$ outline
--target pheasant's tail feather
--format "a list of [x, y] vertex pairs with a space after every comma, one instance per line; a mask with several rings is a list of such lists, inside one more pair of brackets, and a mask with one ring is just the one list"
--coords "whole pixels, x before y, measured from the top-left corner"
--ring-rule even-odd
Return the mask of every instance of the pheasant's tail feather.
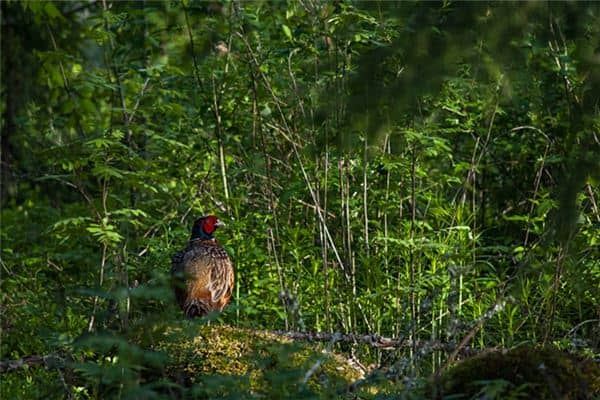
[[185, 302], [183, 308], [185, 315], [188, 319], [192, 319], [195, 317], [202, 317], [210, 313], [212, 307], [204, 301], [200, 299], [192, 299]]

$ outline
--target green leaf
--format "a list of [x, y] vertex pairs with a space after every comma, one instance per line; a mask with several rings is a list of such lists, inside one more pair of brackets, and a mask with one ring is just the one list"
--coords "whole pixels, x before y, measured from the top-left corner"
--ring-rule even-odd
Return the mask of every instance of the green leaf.
[[48, 18], [52, 19], [62, 17], [62, 15], [58, 9], [56, 7], [51, 1], [47, 1], [44, 5], [44, 11]]
[[262, 111], [261, 110], [261, 115], [263, 118], [267, 118], [271, 116], [272, 112], [268, 104], [265, 104]]
[[283, 24], [282, 27], [282, 29], [285, 35], [288, 39], [292, 40], [292, 34], [290, 29], [287, 25]]
[[53, 229], [56, 229], [63, 228], [71, 226], [78, 227], [91, 220], [91, 218], [87, 217], [69, 217], [71, 218], [67, 218], [60, 220], [53, 224]]
[[98, 164], [94, 166], [93, 171], [94, 175], [106, 179], [111, 178], [115, 178], [120, 179], [124, 177], [124, 171], [117, 169], [107, 165]]

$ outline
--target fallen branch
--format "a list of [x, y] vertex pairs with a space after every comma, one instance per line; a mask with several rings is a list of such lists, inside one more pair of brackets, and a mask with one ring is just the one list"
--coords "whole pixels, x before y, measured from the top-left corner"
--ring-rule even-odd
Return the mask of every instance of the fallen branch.
[[54, 354], [50, 354], [48, 355], [34, 355], [15, 360], [0, 360], [0, 373], [9, 372], [27, 367], [42, 366], [49, 369], [60, 369], [65, 367], [65, 360]]
[[371, 345], [369, 346], [385, 349], [392, 349], [405, 346], [410, 341], [406, 340], [382, 337], [376, 334], [358, 335], [360, 334], [344, 334], [324, 332], [300, 332], [274, 331], [273, 333], [295, 340], [302, 340], [314, 342], [328, 342], [332, 341], [348, 343], [361, 343]]
[[[346, 343], [356, 343], [365, 344], [383, 350], [393, 350], [401, 348], [410, 348], [414, 345], [422, 352], [427, 352], [440, 350], [449, 352], [457, 350], [457, 343], [445, 343], [438, 341], [427, 341], [421, 340], [414, 342], [408, 339], [384, 337], [376, 334], [344, 334], [324, 332], [301, 332], [273, 331], [273, 333], [282, 336], [295, 340], [303, 340], [311, 342], [330, 342], [332, 341]], [[471, 348], [464, 345], [460, 350], [460, 354], [467, 356], [478, 354], [480, 350]]]

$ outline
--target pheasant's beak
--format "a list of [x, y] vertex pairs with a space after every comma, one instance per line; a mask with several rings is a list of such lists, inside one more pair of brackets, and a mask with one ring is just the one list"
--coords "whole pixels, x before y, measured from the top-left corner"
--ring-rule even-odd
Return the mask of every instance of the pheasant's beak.
[[225, 227], [226, 225], [225, 223], [220, 220], [217, 220], [215, 226], [216, 227]]

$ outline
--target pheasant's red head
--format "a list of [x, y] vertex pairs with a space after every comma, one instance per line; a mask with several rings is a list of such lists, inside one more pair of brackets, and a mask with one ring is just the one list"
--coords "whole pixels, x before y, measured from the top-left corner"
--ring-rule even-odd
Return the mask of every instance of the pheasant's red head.
[[213, 234], [216, 228], [223, 225], [216, 216], [210, 215], [201, 217], [195, 221], [192, 231], [191, 240], [195, 239], [208, 240], [213, 239]]

